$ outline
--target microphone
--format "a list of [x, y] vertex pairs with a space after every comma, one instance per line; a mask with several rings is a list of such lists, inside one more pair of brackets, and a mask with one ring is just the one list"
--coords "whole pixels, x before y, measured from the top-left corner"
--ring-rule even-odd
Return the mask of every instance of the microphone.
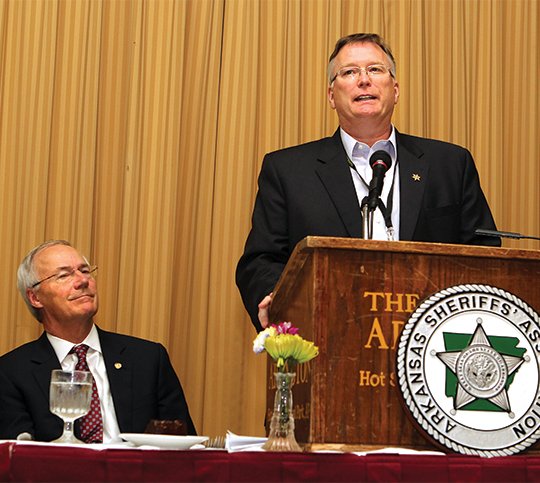
[[488, 236], [502, 238], [523, 239], [521, 238], [527, 239], [540, 240], [540, 237], [530, 236], [519, 234], [521, 233], [500, 231], [485, 229], [479, 229], [481, 228], [475, 230], [475, 235], [482, 236]]
[[374, 211], [377, 207], [379, 198], [382, 192], [384, 177], [387, 171], [390, 169], [392, 162], [390, 155], [384, 150], [378, 150], [372, 154], [369, 160], [369, 163], [373, 171], [373, 176], [369, 186], [368, 200], [367, 204], [370, 212]]

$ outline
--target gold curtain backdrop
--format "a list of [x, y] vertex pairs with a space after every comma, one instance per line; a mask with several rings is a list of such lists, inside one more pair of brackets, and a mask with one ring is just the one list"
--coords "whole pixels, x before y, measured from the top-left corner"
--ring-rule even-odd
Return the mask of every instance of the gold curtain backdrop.
[[[456, 142], [470, 149], [476, 160], [482, 183], [500, 229], [540, 236], [539, 89], [540, 2], [533, 0], [0, 0], [0, 253], [3, 260], [0, 297], [0, 354], [38, 336], [40, 331], [16, 291], [15, 272], [23, 256], [33, 246], [49, 238], [67, 238], [97, 265], [101, 306], [96, 322], [103, 328], [160, 341], [167, 347], [184, 387], [197, 428], [201, 434], [222, 434], [227, 429], [244, 434], [263, 435], [266, 358], [250, 352], [254, 333], [234, 284], [234, 271], [249, 229], [259, 167], [265, 152], [332, 134], [338, 122], [326, 99], [326, 63], [337, 37], [355, 32], [377, 32], [387, 39], [397, 57], [401, 97], [394, 121], [399, 131]], [[538, 241], [504, 241], [504, 246], [540, 249]]]

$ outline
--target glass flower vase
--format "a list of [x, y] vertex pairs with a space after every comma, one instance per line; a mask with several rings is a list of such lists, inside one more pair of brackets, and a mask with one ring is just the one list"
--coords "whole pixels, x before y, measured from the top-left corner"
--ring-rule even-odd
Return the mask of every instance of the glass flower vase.
[[275, 372], [276, 388], [273, 413], [270, 424], [270, 432], [267, 441], [262, 448], [267, 451], [296, 452], [303, 451], [295, 439], [294, 426], [292, 388], [296, 374], [284, 372]]

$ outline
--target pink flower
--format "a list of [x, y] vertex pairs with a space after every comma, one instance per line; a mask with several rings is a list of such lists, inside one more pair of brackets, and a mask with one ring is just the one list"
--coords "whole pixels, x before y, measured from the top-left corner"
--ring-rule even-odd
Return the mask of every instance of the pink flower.
[[278, 334], [288, 334], [295, 335], [298, 333], [299, 329], [293, 326], [291, 322], [282, 322], [276, 325], [272, 324], [271, 328], [272, 327], [276, 330]]

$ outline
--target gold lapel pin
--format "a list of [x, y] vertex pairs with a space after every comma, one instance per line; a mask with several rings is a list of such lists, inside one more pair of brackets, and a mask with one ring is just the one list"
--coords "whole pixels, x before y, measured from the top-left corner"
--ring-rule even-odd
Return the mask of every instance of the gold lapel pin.
[[413, 175], [412, 173], [412, 179], [415, 181], [419, 181], [421, 180], [421, 176], [418, 174], [414, 173]]
[[122, 364], [120, 362], [116, 362], [114, 365], [114, 366], [116, 369], [120, 369], [122, 368]]

